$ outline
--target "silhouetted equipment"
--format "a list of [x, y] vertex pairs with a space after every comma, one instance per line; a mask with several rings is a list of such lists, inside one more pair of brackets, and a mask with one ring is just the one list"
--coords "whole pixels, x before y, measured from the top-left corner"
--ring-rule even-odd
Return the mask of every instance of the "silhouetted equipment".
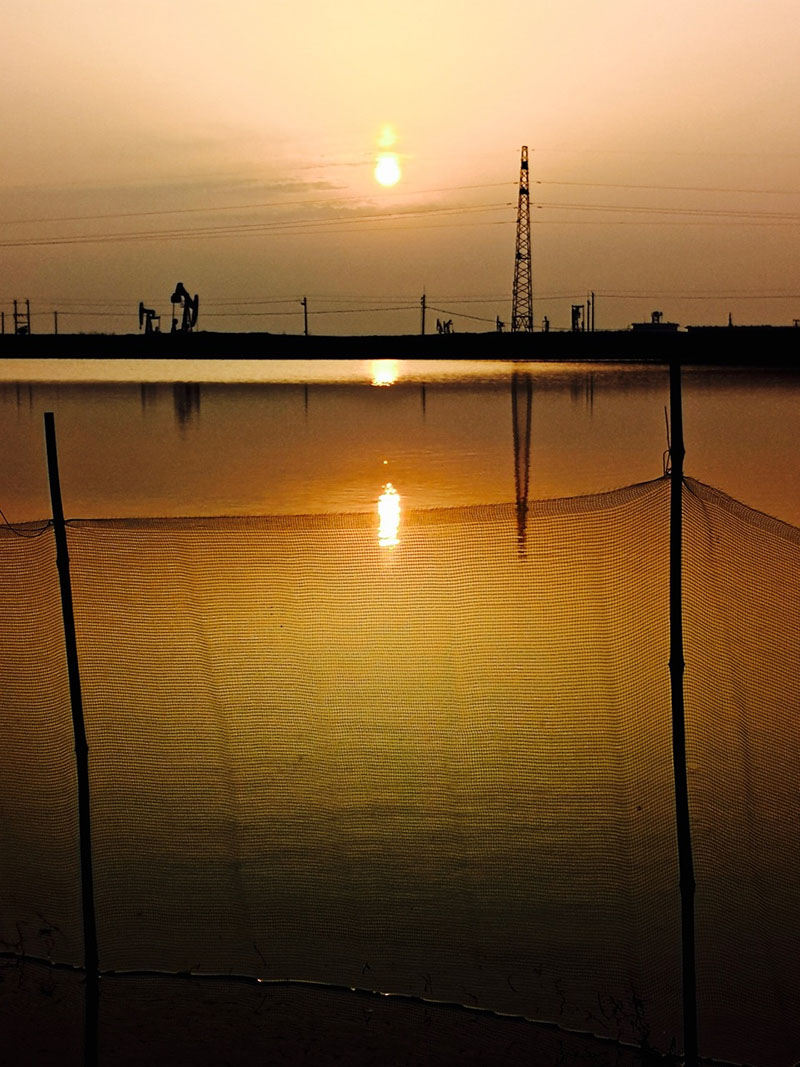
[[30, 322], [30, 307], [29, 300], [25, 299], [25, 310], [23, 311], [17, 300], [13, 300], [14, 333], [17, 335], [27, 335], [31, 333]]
[[669, 322], [663, 321], [663, 312], [655, 310], [651, 314], [651, 318], [649, 322], [639, 323], [632, 323], [632, 329], [637, 332], [651, 332], [664, 333], [677, 332], [679, 324], [674, 322]]
[[[426, 301], [426, 295], [427, 294], [423, 293], [420, 300], [421, 314], [421, 335], [425, 334]], [[438, 319], [437, 321], [437, 329], [438, 327]]]
[[595, 328], [595, 295], [593, 291], [587, 296], [586, 305], [581, 305], [573, 304], [571, 312], [571, 328], [572, 332], [594, 332]]
[[527, 145], [521, 148], [521, 157], [516, 235], [516, 242], [511, 327], [511, 332], [531, 332], [533, 328], [530, 219], [528, 151]]
[[[191, 332], [195, 326], [197, 321], [199, 305], [199, 297], [196, 293], [193, 298], [188, 292], [182, 282], [178, 282], [175, 290], [170, 299], [173, 306], [181, 304], [182, 314], [180, 332]], [[178, 328], [178, 322], [175, 309], [173, 309], [171, 332], [176, 332]]]
[[154, 309], [146, 308], [142, 302], [140, 302], [138, 311], [139, 319], [139, 329], [141, 330], [144, 325], [144, 333], [160, 332], [160, 316]]

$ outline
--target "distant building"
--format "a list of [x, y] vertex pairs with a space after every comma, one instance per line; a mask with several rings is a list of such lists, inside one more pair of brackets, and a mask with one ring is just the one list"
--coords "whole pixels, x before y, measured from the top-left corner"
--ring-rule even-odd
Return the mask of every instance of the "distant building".
[[650, 322], [636, 323], [631, 324], [633, 331], [637, 332], [654, 333], [652, 332], [665, 333], [670, 333], [677, 332], [679, 328], [679, 323], [663, 321], [663, 313], [660, 311], [652, 311]]

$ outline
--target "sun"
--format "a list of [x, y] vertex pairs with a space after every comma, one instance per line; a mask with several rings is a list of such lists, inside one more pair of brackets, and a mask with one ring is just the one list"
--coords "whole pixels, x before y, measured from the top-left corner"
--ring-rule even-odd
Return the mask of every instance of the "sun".
[[398, 157], [395, 153], [385, 152], [378, 156], [374, 171], [374, 176], [376, 181], [383, 186], [388, 187], [393, 186], [401, 179], [401, 169], [399, 163]]

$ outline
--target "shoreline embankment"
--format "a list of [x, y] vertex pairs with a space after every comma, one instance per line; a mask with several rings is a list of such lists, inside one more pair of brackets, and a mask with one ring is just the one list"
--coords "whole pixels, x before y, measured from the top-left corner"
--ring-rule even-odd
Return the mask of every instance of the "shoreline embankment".
[[335, 359], [384, 357], [442, 359], [474, 358], [491, 360], [664, 363], [676, 360], [688, 365], [796, 366], [800, 364], [800, 328], [781, 326], [746, 327], [691, 327], [684, 331], [631, 330], [586, 332], [472, 333], [442, 335], [393, 335], [313, 336], [260, 333], [207, 332], [136, 334], [41, 334], [0, 336], [0, 359], [114, 359], [223, 359], [328, 358]]

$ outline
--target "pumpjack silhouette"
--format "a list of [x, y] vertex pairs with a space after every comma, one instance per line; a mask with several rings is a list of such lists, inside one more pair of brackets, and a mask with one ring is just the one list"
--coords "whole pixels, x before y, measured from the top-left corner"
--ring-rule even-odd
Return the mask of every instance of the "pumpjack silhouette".
[[146, 308], [140, 300], [139, 309], [139, 329], [141, 330], [144, 325], [144, 334], [149, 334], [155, 332], [160, 332], [160, 316], [154, 309]]
[[[182, 282], [178, 282], [170, 299], [173, 306], [173, 314], [171, 328], [171, 332], [191, 332], [197, 323], [199, 304], [199, 298], [198, 294], [191, 296]], [[177, 316], [177, 304], [182, 307], [181, 323], [179, 328]]]

